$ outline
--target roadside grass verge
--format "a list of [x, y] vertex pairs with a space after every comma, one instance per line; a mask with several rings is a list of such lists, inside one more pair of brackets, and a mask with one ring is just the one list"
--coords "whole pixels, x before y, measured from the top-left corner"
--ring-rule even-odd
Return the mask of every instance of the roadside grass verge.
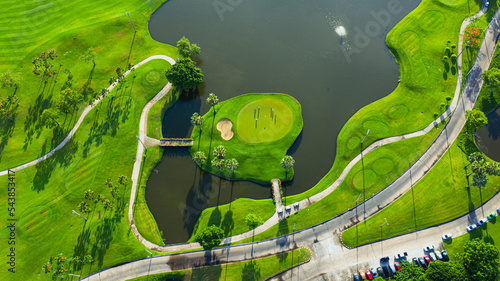
[[[137, 144], [136, 134], [139, 124], [140, 115], [144, 106], [167, 82], [165, 77], [154, 83], [142, 83], [150, 70], [167, 69], [169, 65], [166, 61], [154, 60], [135, 70], [136, 78], [130, 77], [120, 88], [112, 91], [114, 98], [107, 97], [95, 108], [91, 111], [69, 143], [53, 156], [38, 164], [16, 172], [16, 216], [19, 220], [17, 224], [16, 249], [16, 274], [23, 276], [23, 280], [50, 280], [52, 275], [41, 272], [41, 267], [53, 256], [62, 253], [67, 257], [93, 255], [94, 263], [83, 266], [70, 266], [71, 272], [84, 276], [96, 271], [132, 260], [146, 257], [144, 247], [131, 233], [127, 214], [131, 183], [130, 177], [135, 159]], [[101, 203], [95, 205], [91, 203], [92, 212], [82, 214], [88, 221], [72, 214], [72, 210], [78, 211], [78, 204], [83, 200], [83, 192], [90, 189], [94, 190], [96, 195], [101, 194], [111, 201], [113, 209], [104, 210]], [[118, 198], [113, 198], [104, 183], [109, 178], [119, 187]], [[1, 267], [0, 279], [8, 278], [7, 264], [3, 263]], [[122, 174], [128, 178], [127, 184], [121, 185], [116, 182]], [[8, 229], [1, 229], [0, 234], [1, 239], [7, 239], [9, 234]], [[7, 221], [7, 212], [0, 214], [0, 219]], [[7, 197], [1, 197], [0, 202], [7, 205]], [[5, 246], [0, 253], [6, 256], [8, 250]], [[3, 176], [0, 181], [6, 185], [8, 178]]]
[[[457, 145], [453, 144], [447, 153], [441, 159], [426, 175], [423, 179], [413, 186], [413, 192], [409, 191], [383, 210], [366, 220], [346, 230], [342, 235], [343, 242], [350, 247], [361, 245], [443, 223], [472, 211], [500, 190], [500, 181], [499, 177], [489, 176], [488, 185], [480, 190], [474, 186], [467, 188], [469, 184], [466, 175], [471, 172], [464, 169], [468, 162], [467, 157]], [[389, 226], [384, 226], [382, 230], [380, 226], [387, 220]]]
[[253, 280], [258, 281], [265, 280], [278, 273], [305, 262], [309, 260], [311, 256], [310, 250], [302, 248], [276, 255], [244, 262], [232, 263], [221, 265], [216, 265], [181, 271], [176, 271], [168, 273], [154, 274], [145, 277], [141, 277], [127, 280], [130, 281], [161, 280], [163, 281], [172, 280], [178, 281], [182, 280], [201, 281], [243, 280]]
[[[297, 100], [287, 94], [244, 94], [222, 102], [216, 105], [215, 117], [213, 107], [203, 116], [205, 120], [201, 127], [201, 136], [199, 128], [194, 128], [191, 135], [194, 143], [189, 152], [193, 154], [197, 151], [203, 151], [208, 160], [200, 167], [204, 170], [228, 179], [241, 180], [250, 180], [265, 185], [269, 185], [272, 178], [279, 178], [284, 182], [293, 178], [293, 168], [285, 172], [280, 160], [286, 155], [287, 150], [291, 147], [302, 130], [303, 125], [301, 107]], [[235, 158], [240, 164], [233, 174], [225, 169], [220, 173], [211, 166], [211, 160], [214, 159], [213, 150], [221, 144], [227, 151], [225, 159]], [[218, 122], [225, 117], [232, 121], [233, 137], [227, 141], [223, 139], [217, 127]], [[274, 106], [277, 116], [274, 123], [270, 116], [272, 106]], [[261, 108], [257, 111], [257, 107]]]

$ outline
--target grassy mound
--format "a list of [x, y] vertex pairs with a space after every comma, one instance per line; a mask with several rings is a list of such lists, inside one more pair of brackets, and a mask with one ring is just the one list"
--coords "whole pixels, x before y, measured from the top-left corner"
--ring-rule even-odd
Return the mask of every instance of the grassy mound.
[[[262, 184], [269, 184], [270, 179], [279, 178], [283, 181], [293, 179], [293, 169], [286, 173], [280, 162], [301, 132], [303, 125], [300, 104], [293, 98], [284, 94], [246, 94], [222, 102], [215, 106], [215, 115], [213, 108], [203, 116], [205, 120], [201, 127], [193, 130], [191, 137], [194, 141], [193, 147], [189, 150], [192, 154], [197, 151], [203, 151], [208, 158], [200, 168], [226, 178], [244, 180], [250, 180]], [[220, 145], [224, 146], [227, 152], [225, 159], [234, 158], [240, 163], [234, 175], [225, 169], [221, 174], [210, 165], [213, 158], [213, 149]], [[220, 132], [216, 129], [216, 124], [222, 119], [228, 119], [232, 121], [234, 134], [232, 138], [228, 140], [223, 139]]]

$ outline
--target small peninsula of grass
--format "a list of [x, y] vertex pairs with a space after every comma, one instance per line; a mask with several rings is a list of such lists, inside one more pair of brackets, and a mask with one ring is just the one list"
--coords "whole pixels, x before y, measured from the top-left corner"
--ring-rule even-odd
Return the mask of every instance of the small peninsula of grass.
[[[281, 160], [286, 154], [287, 150], [291, 147], [302, 130], [303, 124], [300, 104], [293, 98], [284, 94], [245, 94], [220, 103], [203, 116], [204, 122], [200, 128], [194, 128], [191, 138], [195, 141], [190, 151], [193, 155], [196, 151], [203, 151], [207, 157], [206, 161], [201, 165], [202, 169], [229, 179], [250, 180], [262, 184], [268, 184], [271, 179], [278, 178], [284, 181], [293, 179], [293, 168], [286, 172], [281, 164]], [[220, 172], [211, 166], [211, 161], [214, 157], [213, 150], [221, 144], [227, 151], [225, 159], [236, 159], [239, 165], [234, 174], [226, 170]]]

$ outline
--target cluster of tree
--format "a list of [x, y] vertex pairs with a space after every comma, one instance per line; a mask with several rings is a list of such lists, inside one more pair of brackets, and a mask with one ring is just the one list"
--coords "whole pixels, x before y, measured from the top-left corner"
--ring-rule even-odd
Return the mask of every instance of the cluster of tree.
[[47, 83], [47, 80], [43, 77], [53, 77], [54, 73], [52, 69], [53, 65], [50, 63], [50, 59], [51, 60], [57, 59], [57, 54], [54, 49], [46, 52], [43, 52], [31, 62], [34, 65], [33, 72], [36, 76], [37, 75], [41, 76], [43, 80]]
[[500, 85], [500, 69], [496, 68], [497, 67], [493, 67], [489, 69], [485, 71], [484, 71], [482, 76], [485, 84], [490, 89], [490, 93], [493, 93], [493, 90], [498, 88]]
[[5, 118], [11, 120], [13, 119], [13, 116], [19, 105], [17, 96], [16, 95], [16, 91], [19, 86], [20, 81], [21, 77], [20, 73], [15, 73], [9, 70], [10, 71], [0, 74], [0, 84], [1, 82], [0, 88], [14, 88], [14, 91], [8, 94], [5, 99], [0, 98], [0, 119]]
[[[78, 210], [83, 213], [90, 213], [92, 210], [89, 203], [94, 203], [94, 210], [96, 206], [100, 201], [103, 205], [104, 210], [113, 209], [113, 206], [111, 201], [107, 199], [104, 195], [100, 194], [96, 196], [95, 191], [89, 189], [89, 190], [85, 191], [83, 196], [84, 200], [80, 202], [78, 206]], [[114, 185], [110, 178], [105, 181], [105, 185], [110, 189], [110, 193], [113, 199], [118, 196], [119, 191], [118, 186]], [[128, 181], [127, 176], [121, 175], [118, 180], [119, 184], [123, 187], [127, 186]]]
[[213, 151], [213, 154], [214, 158], [211, 162], [211, 164], [212, 168], [213, 168], [220, 173], [222, 173], [224, 169], [225, 168], [232, 173], [233, 177], [235, 171], [238, 167], [239, 163], [238, 162], [235, 158], [224, 160], [225, 157], [227, 152], [224, 146], [220, 145], [216, 147], [215, 147]]
[[50, 258], [49, 261], [42, 266], [42, 271], [47, 274], [52, 273], [52, 280], [56, 280], [58, 278], [64, 279], [66, 276], [59, 276], [59, 274], [66, 273], [70, 272], [69, 268], [72, 264], [79, 265], [83, 265], [91, 263], [94, 261], [92, 255], [87, 255], [83, 257], [75, 256], [71, 258], [65, 257], [62, 253], [58, 255]]
[[166, 77], [173, 85], [175, 87], [183, 91], [189, 91], [196, 88], [196, 86], [201, 84], [203, 81], [203, 74], [200, 68], [196, 67], [196, 63], [189, 58], [181, 59], [169, 69], [165, 73]]
[[[395, 279], [404, 281], [408, 280], [415, 281], [479, 281], [492, 281], [497, 280], [497, 277], [500, 272], [499, 268], [500, 264], [498, 259], [499, 255], [499, 251], [497, 247], [478, 239], [468, 241], [464, 245], [464, 251], [461, 255], [457, 255], [455, 259], [448, 262], [436, 261], [430, 263], [428, 269], [424, 272], [420, 266], [406, 261], [402, 261], [401, 270], [396, 273]], [[381, 277], [374, 280], [383, 280]]]
[[478, 152], [474, 152], [468, 156], [469, 164], [471, 167], [472, 173], [467, 175], [467, 177], [473, 174], [473, 178], [472, 185], [476, 186], [480, 188], [486, 186], [488, 180], [487, 175], [493, 176], [497, 176], [499, 173], [499, 167], [497, 163], [493, 162], [486, 162], [482, 154]]
[[189, 40], [183, 36], [177, 43], [177, 47], [180, 54], [185, 58], [192, 57], [200, 54], [201, 50], [199, 46], [196, 45], [198, 44], [191, 44]]
[[223, 233], [222, 229], [214, 225], [211, 225], [196, 235], [195, 240], [197, 242], [202, 246], [204, 250], [210, 250], [215, 247], [219, 245], [223, 237]]
[[457, 45], [453, 44], [450, 46], [451, 41], [449, 40], [447, 41], [447, 45], [445, 48], [445, 56], [443, 57], [443, 61], [446, 65], [448, 63], [448, 59], [451, 59], [452, 64], [456, 64], [457, 62], [457, 56], [455, 53], [456, 46]]

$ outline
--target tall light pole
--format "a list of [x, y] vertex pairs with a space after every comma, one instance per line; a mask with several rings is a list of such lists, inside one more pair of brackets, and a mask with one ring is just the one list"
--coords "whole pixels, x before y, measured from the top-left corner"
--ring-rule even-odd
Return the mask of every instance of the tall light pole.
[[[359, 272], [359, 240], [358, 229], [358, 225], [356, 222], [356, 243], [357, 261], [357, 269]], [[359, 223], [357, 208], [358, 210], [358, 201], [363, 193], [362, 194], [361, 192], [356, 201], [356, 219]]]
[[416, 212], [414, 199], [414, 195], [412, 179], [412, 173], [411, 168], [412, 164], [411, 164], [417, 156], [421, 156], [420, 155], [418, 152], [409, 163], [410, 179], [410, 185], [412, 193], [413, 208], [414, 212], [414, 217], [415, 231], [417, 230], [416, 217]]
[[[362, 167], [362, 171], [363, 189], [363, 202], [367, 201], [366, 200], [365, 195], [365, 181], [364, 170], [363, 153], [363, 144], [370, 131], [369, 129], [368, 129], [366, 134], [362, 141], [361, 141], [360, 145], [361, 151], [360, 149]], [[364, 219], [366, 219], [366, 209], [365, 202], [364, 205]]]
[[86, 218], [80, 214], [73, 210], [72, 209], [72, 214], [75, 214], [79, 216], [87, 221], [87, 218]]
[[146, 280], [150, 279], [149, 278], [151, 263], [152, 258], [153, 255], [149, 250], [145, 249], [145, 252], [149, 253], [151, 256], [151, 258], [149, 255], [148, 257], [150, 261], [149, 264], [147, 279]]
[[387, 218], [384, 218], [385, 222], [384, 223], [380, 225], [381, 231], [381, 245], [382, 257], [383, 255], [383, 234], [382, 230], [383, 231], [382, 227], [386, 224], [389, 225], [389, 224], [386, 219]]

